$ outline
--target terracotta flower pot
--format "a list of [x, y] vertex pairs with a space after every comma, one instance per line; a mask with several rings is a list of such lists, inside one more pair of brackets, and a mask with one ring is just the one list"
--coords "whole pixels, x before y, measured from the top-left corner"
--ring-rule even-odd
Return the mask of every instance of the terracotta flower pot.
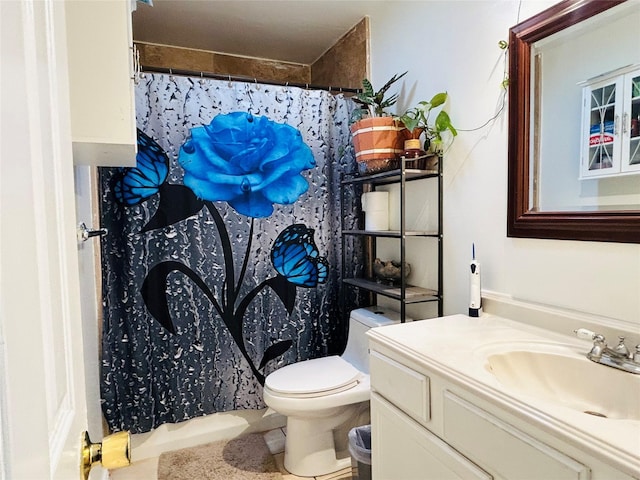
[[391, 117], [374, 117], [370, 118], [366, 118], [354, 123], [351, 127], [353, 142], [356, 154], [356, 160], [359, 162], [367, 162], [381, 160], [395, 159], [404, 152], [404, 139], [410, 138], [410, 133], [401, 122], [395, 120]]

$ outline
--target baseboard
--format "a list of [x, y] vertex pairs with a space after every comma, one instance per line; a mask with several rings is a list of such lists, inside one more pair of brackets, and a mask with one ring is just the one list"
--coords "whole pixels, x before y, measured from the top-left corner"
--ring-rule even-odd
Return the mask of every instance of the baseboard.
[[261, 410], [239, 410], [227, 412], [221, 412], [196, 418], [177, 424], [164, 424], [152, 431], [142, 434], [131, 435], [132, 455], [133, 461], [138, 461], [159, 456], [163, 452], [186, 448], [221, 440], [231, 439], [246, 434], [271, 430], [282, 427], [286, 425], [286, 417], [270, 409]]
[[103, 468], [99, 466], [93, 466], [90, 472], [89, 480], [109, 480], [110, 477], [109, 470]]

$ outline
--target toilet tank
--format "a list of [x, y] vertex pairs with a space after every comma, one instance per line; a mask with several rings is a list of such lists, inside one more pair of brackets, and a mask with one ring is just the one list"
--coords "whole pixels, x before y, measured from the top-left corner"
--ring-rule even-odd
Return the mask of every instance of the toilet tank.
[[352, 364], [359, 370], [365, 373], [369, 374], [369, 362], [368, 339], [365, 334], [371, 328], [398, 323], [400, 322], [400, 313], [385, 307], [372, 306], [353, 310], [350, 315], [348, 338], [347, 345], [343, 354], [342, 358]]

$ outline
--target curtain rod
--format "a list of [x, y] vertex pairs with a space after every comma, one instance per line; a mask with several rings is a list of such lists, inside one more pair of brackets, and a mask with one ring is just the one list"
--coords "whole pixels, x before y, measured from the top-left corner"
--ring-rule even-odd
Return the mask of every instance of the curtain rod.
[[194, 77], [207, 78], [222, 80], [234, 81], [281, 86], [291, 86], [311, 90], [324, 90], [337, 93], [360, 93], [361, 89], [343, 87], [325, 86], [314, 85], [305, 83], [287, 82], [264, 80], [259, 80], [255, 78], [233, 75], [227, 75], [196, 71], [158, 67], [145, 66], [143, 64], [140, 68], [140, 73], [163, 73], [173, 75]]

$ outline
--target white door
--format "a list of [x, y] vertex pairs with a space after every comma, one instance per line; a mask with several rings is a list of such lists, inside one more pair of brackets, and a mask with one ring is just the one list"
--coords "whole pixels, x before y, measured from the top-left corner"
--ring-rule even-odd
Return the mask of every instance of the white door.
[[78, 274], [78, 260], [75, 229], [73, 169], [70, 142], [68, 88], [64, 25], [64, 3], [54, 0], [0, 0], [0, 39], [1, 55], [0, 78], [0, 354], [0, 479], [79, 479], [80, 435], [87, 424]]

